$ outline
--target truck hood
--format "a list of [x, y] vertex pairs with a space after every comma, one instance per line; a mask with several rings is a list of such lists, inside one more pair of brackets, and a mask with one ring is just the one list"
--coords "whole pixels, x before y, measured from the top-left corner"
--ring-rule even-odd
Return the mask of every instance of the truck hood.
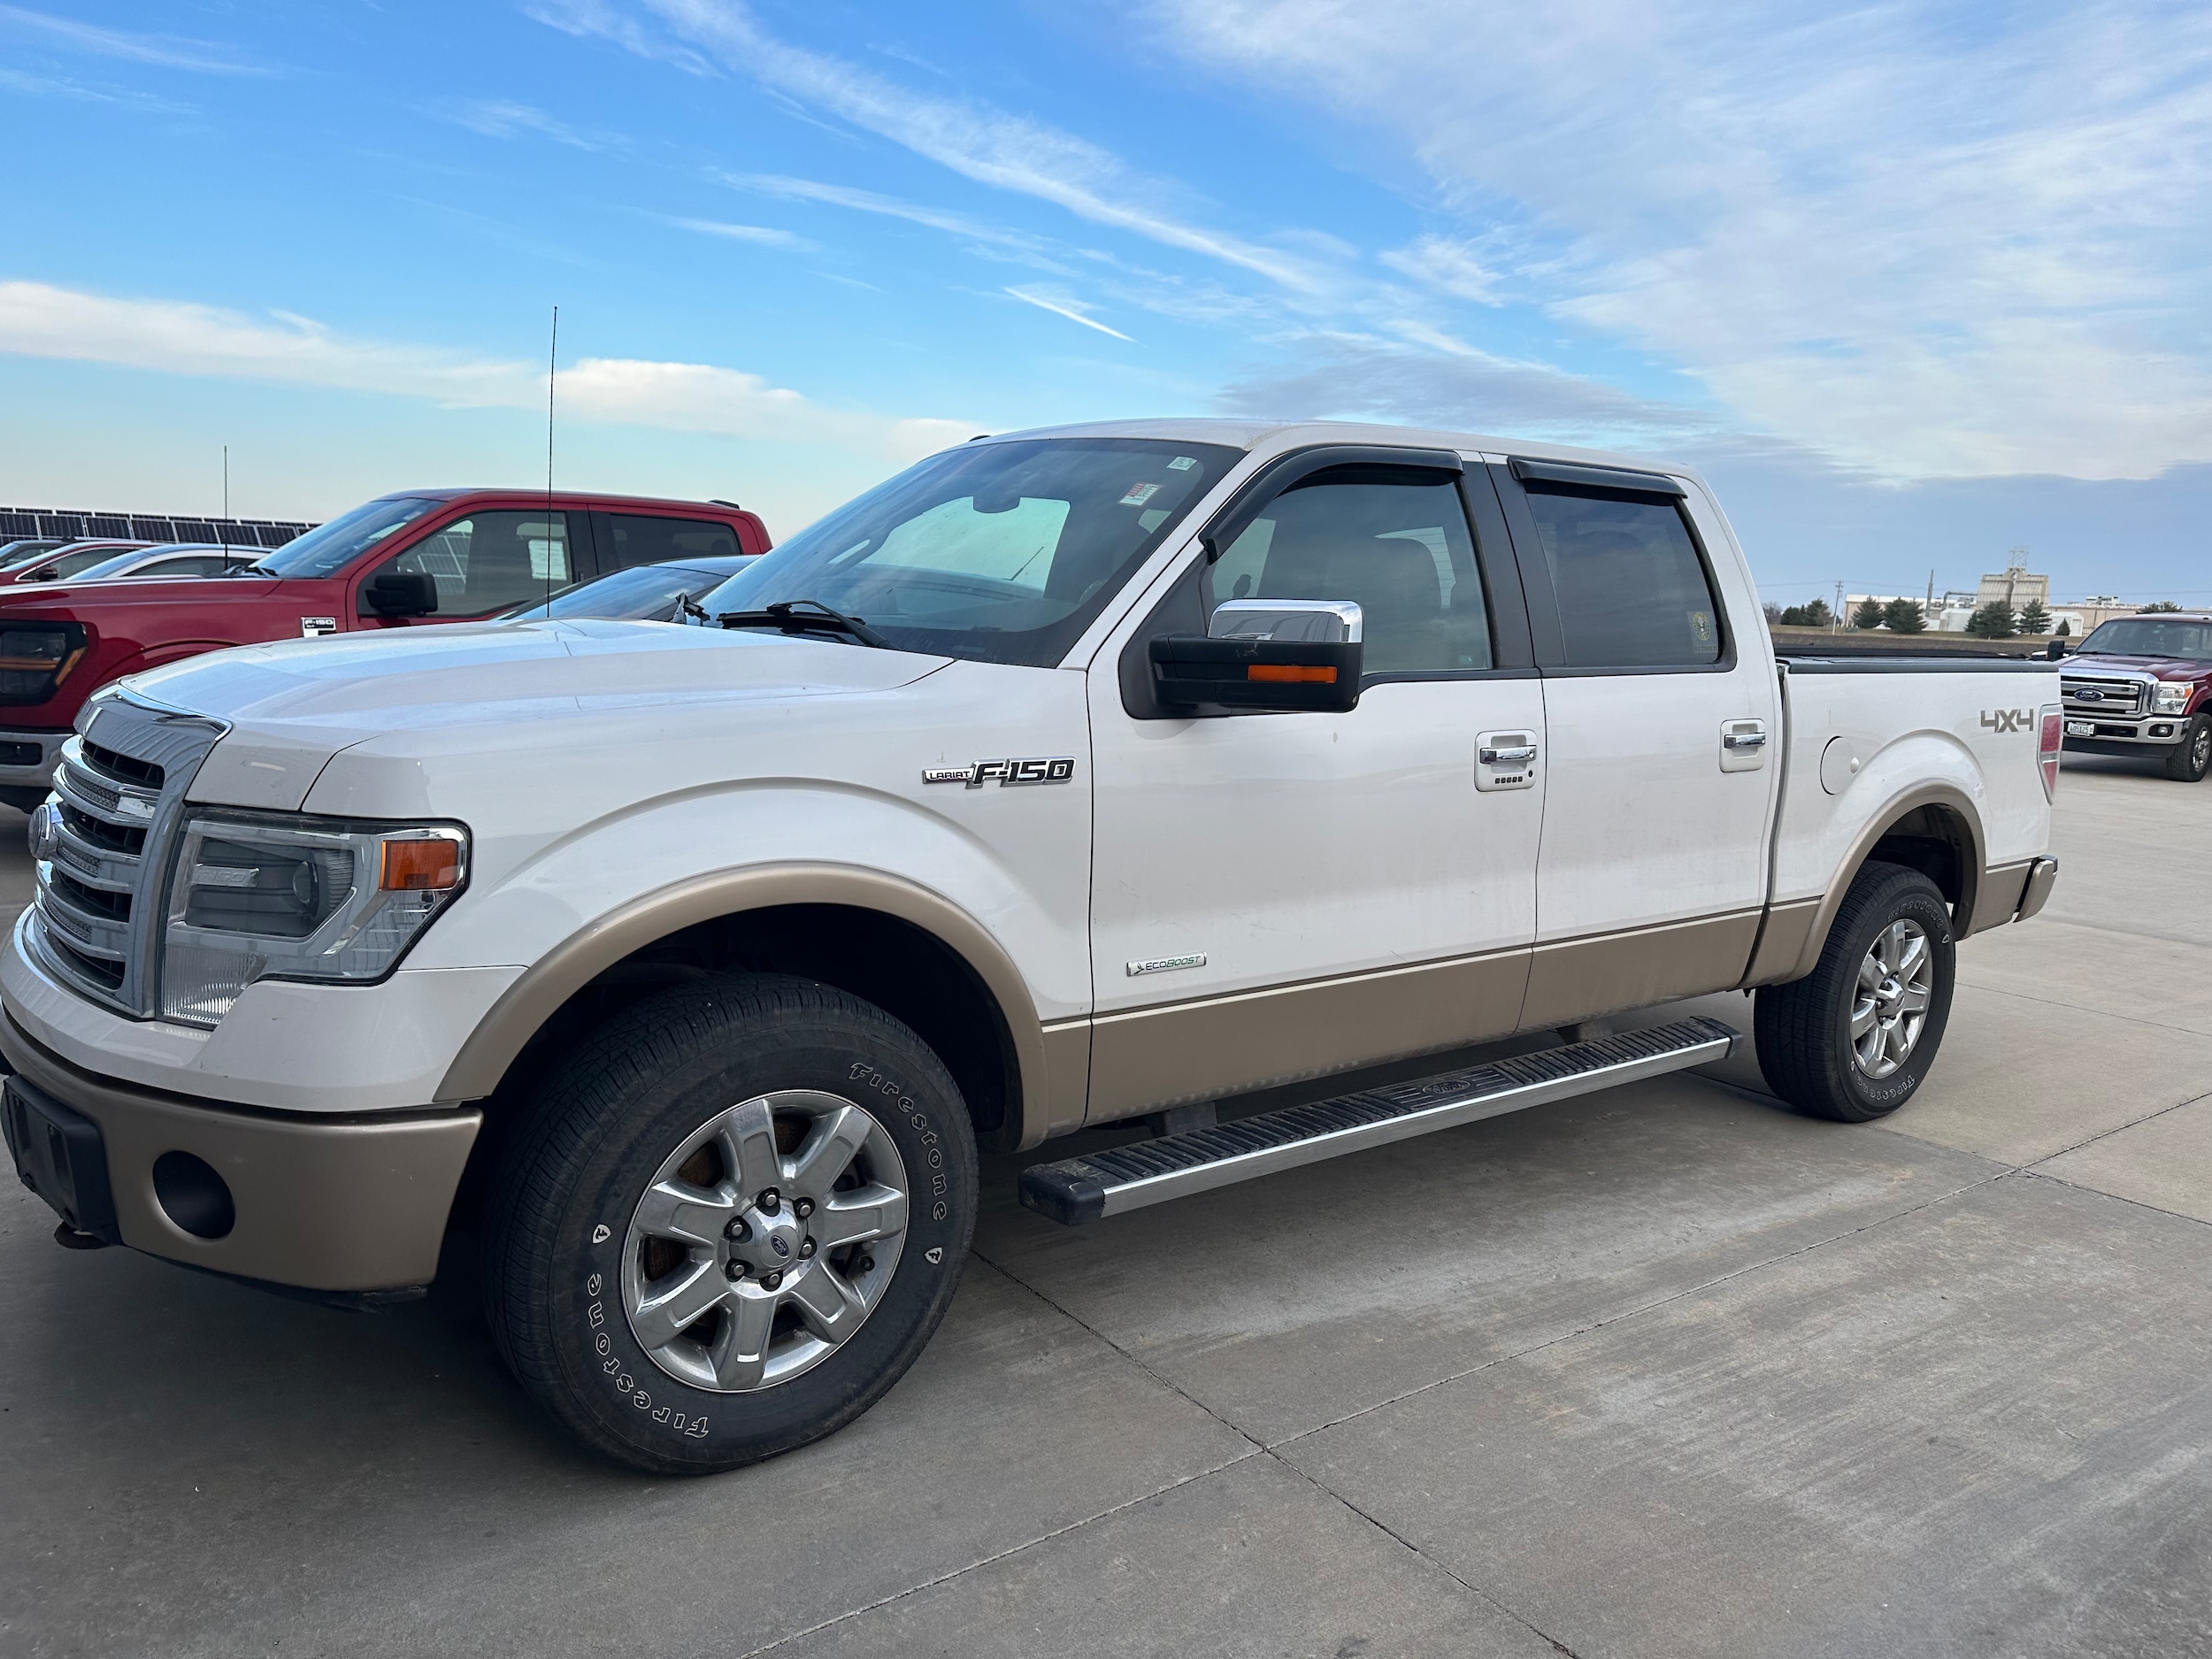
[[190, 793], [198, 801], [273, 810], [297, 810], [325, 765], [346, 748], [403, 732], [434, 748], [467, 747], [472, 729], [511, 746], [518, 732], [542, 733], [542, 724], [631, 706], [662, 716], [676, 706], [755, 703], [772, 706], [796, 699], [881, 693], [911, 683], [946, 665], [944, 657], [753, 633], [680, 627], [663, 623], [584, 620], [522, 624], [446, 625], [234, 648], [126, 678], [120, 684], [143, 701], [219, 718], [232, 728], [203, 764]]
[[270, 578], [234, 578], [119, 579], [89, 582], [12, 583], [0, 586], [0, 610], [12, 617], [52, 615], [97, 621], [100, 612], [182, 603], [200, 603], [267, 600], [287, 586]]
[[2212, 678], [2212, 663], [2186, 659], [2168, 659], [2147, 657], [2078, 653], [2063, 660], [2066, 666], [2079, 663], [2087, 672], [2093, 672], [2100, 666], [2149, 672], [2162, 680], [2195, 680]]

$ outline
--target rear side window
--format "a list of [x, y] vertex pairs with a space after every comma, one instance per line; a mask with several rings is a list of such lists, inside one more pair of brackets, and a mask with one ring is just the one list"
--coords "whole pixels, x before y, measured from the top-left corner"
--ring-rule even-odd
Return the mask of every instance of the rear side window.
[[669, 517], [614, 514], [606, 520], [611, 530], [613, 551], [605, 566], [611, 570], [657, 563], [715, 557], [737, 557], [744, 552], [733, 528], [725, 523]]
[[1526, 495], [1556, 595], [1568, 665], [1602, 668], [1704, 666], [1718, 663], [1723, 650], [1718, 606], [1701, 557], [1679, 507], [1671, 501], [1560, 488], [1532, 481]]

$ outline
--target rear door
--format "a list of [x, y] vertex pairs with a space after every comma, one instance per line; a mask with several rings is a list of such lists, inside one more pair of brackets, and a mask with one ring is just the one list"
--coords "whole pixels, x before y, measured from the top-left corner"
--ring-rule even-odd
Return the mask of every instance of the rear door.
[[741, 556], [748, 551], [735, 528], [727, 521], [620, 507], [592, 514], [601, 574], [642, 565]]
[[1537, 873], [1537, 938], [1523, 1024], [1532, 1028], [1735, 985], [1745, 972], [1765, 900], [1778, 741], [1778, 689], [1762, 634], [1741, 637], [1738, 619], [1757, 617], [1756, 602], [1717, 515], [1701, 493], [1664, 475], [1517, 459], [1488, 469], [1511, 526], [1528, 588], [1532, 634], [1543, 676], [1548, 788]]

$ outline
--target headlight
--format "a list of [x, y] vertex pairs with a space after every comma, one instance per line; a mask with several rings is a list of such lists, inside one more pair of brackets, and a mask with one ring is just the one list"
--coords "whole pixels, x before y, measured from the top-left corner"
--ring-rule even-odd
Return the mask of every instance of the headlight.
[[87, 641], [86, 629], [80, 624], [10, 621], [0, 625], [0, 705], [26, 706], [47, 702], [83, 656]]
[[2192, 683], [2185, 681], [2162, 681], [2155, 689], [2154, 711], [2162, 714], [2178, 714], [2185, 711], [2195, 688]]
[[165, 1018], [204, 1026], [216, 1025], [248, 985], [265, 979], [333, 982], [373, 982], [389, 972], [412, 941], [466, 883], [468, 833], [458, 825], [381, 826], [293, 816], [211, 815], [188, 820], [172, 875], [161, 972], [162, 1011]]

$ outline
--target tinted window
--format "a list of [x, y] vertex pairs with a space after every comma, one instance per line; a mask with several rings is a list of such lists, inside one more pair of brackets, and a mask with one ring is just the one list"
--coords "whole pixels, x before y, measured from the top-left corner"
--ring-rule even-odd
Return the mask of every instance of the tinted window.
[[188, 578], [211, 576], [221, 572], [228, 564], [219, 554], [186, 556], [154, 561], [127, 572], [133, 578]]
[[1478, 672], [1492, 666], [1490, 632], [1483, 589], [1456, 485], [1448, 478], [1403, 470], [1341, 467], [1317, 474], [1279, 496], [1207, 572], [1206, 610], [1236, 598], [1350, 600], [1362, 605], [1366, 674]]
[[743, 551], [732, 527], [723, 523], [664, 517], [615, 514], [606, 519], [611, 529], [613, 549], [606, 562], [610, 570], [677, 560], [736, 556]]
[[2212, 624], [2200, 621], [2176, 621], [2139, 617], [2115, 620], [2101, 625], [2082, 643], [2083, 651], [2172, 659], [2212, 661]]
[[317, 578], [333, 574], [368, 549], [442, 504], [434, 499], [397, 497], [374, 500], [321, 525], [258, 558], [255, 569], [280, 577]]
[[680, 598], [696, 598], [726, 580], [744, 561], [724, 558], [704, 567], [665, 565], [632, 568], [572, 588], [545, 603], [531, 603], [511, 613], [518, 620], [571, 618], [681, 621], [687, 618], [678, 607]]
[[1594, 667], [1686, 666], [1715, 664], [1722, 654], [1719, 613], [1701, 559], [1679, 508], [1671, 501], [1560, 491], [1531, 483], [1527, 497], [1557, 596], [1568, 664]]
[[382, 568], [430, 572], [437, 585], [439, 615], [479, 616], [538, 599], [571, 581], [565, 513], [540, 511], [479, 512], [441, 529], [403, 551]]
[[67, 580], [90, 572], [96, 566], [119, 559], [119, 550], [111, 545], [62, 555], [29, 573], [42, 580]]
[[1055, 664], [1176, 521], [1234, 465], [1241, 452], [1224, 446], [1140, 439], [1085, 438], [977, 443], [931, 457], [803, 530], [701, 602], [713, 613], [758, 610], [772, 603], [811, 599], [862, 619], [900, 649], [1041, 666]]

